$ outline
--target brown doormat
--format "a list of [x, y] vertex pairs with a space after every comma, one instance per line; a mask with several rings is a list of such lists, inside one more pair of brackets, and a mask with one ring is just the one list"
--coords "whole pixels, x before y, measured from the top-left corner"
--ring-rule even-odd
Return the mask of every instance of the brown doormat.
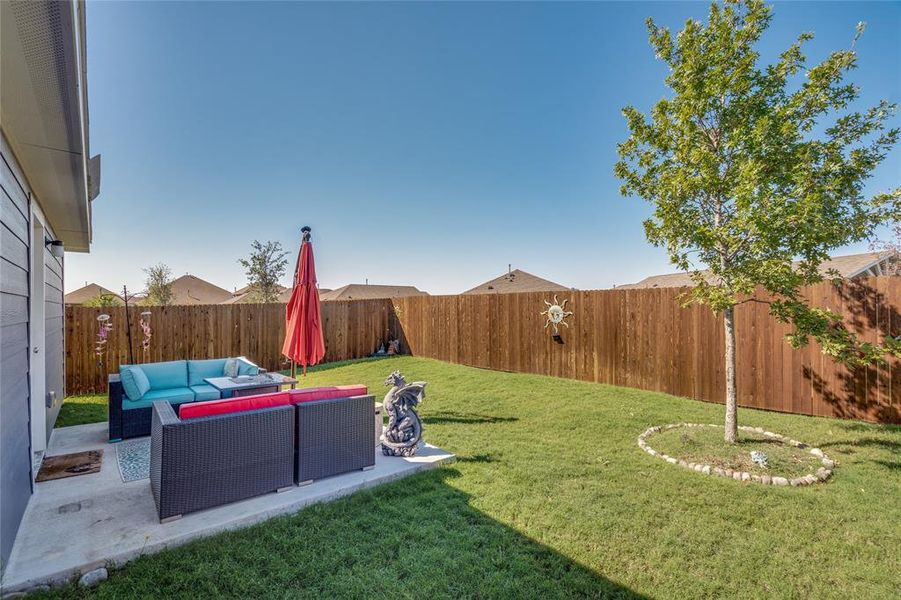
[[40, 482], [100, 472], [103, 454], [103, 449], [69, 454], [45, 457], [42, 462], [40, 469], [36, 478], [36, 482]]

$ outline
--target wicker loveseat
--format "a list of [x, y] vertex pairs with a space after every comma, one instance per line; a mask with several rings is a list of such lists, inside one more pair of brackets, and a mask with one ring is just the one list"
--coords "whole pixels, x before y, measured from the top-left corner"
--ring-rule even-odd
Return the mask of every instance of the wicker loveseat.
[[374, 397], [366, 394], [365, 385], [295, 390], [236, 399], [183, 404], [177, 416], [172, 405], [165, 401], [154, 401], [152, 408], [151, 455], [151, 487], [161, 522], [184, 514], [307, 483], [313, 480], [354, 470], [371, 468], [375, 465]]
[[211, 400], [220, 398], [219, 390], [205, 383], [204, 378], [225, 376], [227, 362], [233, 360], [237, 375], [257, 375], [259, 367], [243, 357], [233, 359], [183, 360], [120, 366], [120, 374], [111, 374], [108, 379], [109, 441], [115, 442], [130, 438], [150, 435], [151, 426], [151, 405], [158, 400], [164, 400], [172, 404], [176, 413], [180, 404]]

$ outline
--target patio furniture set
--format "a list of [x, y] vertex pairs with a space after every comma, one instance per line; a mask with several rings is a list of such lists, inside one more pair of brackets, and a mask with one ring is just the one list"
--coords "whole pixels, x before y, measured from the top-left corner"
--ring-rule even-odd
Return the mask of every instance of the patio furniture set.
[[[372, 421], [382, 417], [365, 385], [357, 385], [281, 390], [282, 384], [296, 382], [277, 374], [261, 375], [258, 367], [244, 358], [177, 361], [122, 366], [118, 375], [109, 376], [109, 442], [150, 435], [150, 482], [160, 522], [174, 520], [185, 514], [308, 483], [321, 478], [374, 467], [377, 434], [381, 424]], [[241, 395], [260, 388], [277, 390], [269, 393]]]

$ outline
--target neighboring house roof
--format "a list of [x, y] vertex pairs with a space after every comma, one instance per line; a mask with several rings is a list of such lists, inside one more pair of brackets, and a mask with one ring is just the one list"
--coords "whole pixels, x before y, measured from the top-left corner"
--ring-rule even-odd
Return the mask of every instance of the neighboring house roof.
[[172, 293], [172, 305], [191, 305], [218, 304], [232, 297], [232, 293], [224, 289], [190, 274], [186, 274], [174, 280], [171, 285]]
[[[251, 285], [247, 285], [235, 291], [231, 297], [219, 303], [221, 304], [232, 304], [247, 303], [251, 302]], [[284, 292], [289, 288], [279, 285], [280, 295], [285, 293]], [[281, 301], [279, 297], [279, 301]]]
[[229, 298], [219, 303], [220, 304], [237, 304], [244, 303], [248, 301], [248, 293], [240, 294], [236, 294]]
[[429, 295], [413, 286], [374, 285], [364, 284], [350, 284], [324, 293], [320, 289], [320, 301], [326, 301], [368, 299], [391, 298], [414, 296]]
[[[848, 279], [865, 276], [872, 276], [884, 274], [888, 263], [899, 259], [893, 251], [887, 251], [838, 256], [823, 262], [820, 267], [820, 272], [825, 276], [829, 276], [831, 271], [837, 272], [839, 277]], [[632, 289], [678, 287], [690, 287], [694, 285], [693, 281], [689, 273], [683, 272], [670, 274], [650, 276], [636, 283], [618, 286], [617, 289]], [[715, 283], [713, 276], [706, 270], [701, 272], [709, 283]]]
[[[684, 272], [669, 274], [650, 276], [636, 283], [616, 286], [616, 289], [634, 289], [655, 288], [690, 287], [694, 286], [690, 273]], [[708, 283], [714, 283], [714, 279], [708, 271], [701, 272]]]
[[[293, 288], [286, 288], [279, 296], [278, 302], [286, 303], [290, 301], [291, 296], [293, 292]], [[323, 295], [332, 291], [331, 289], [327, 288], [323, 288], [319, 287], [318, 289], [321, 299]]]
[[896, 251], [882, 251], [835, 257], [821, 265], [821, 271], [834, 270], [839, 272], [841, 277], [848, 278], [885, 275], [888, 264], [900, 260]]
[[510, 293], [552, 291], [566, 291], [572, 289], [557, 283], [539, 277], [519, 269], [515, 269], [501, 276], [481, 284], [462, 293], [465, 294]]
[[[250, 294], [250, 287], [249, 285], [235, 291], [232, 297], [220, 303], [221, 304], [229, 304], [248, 303], [251, 301]], [[279, 303], [287, 303], [292, 295], [293, 289], [289, 287], [279, 286], [281, 290], [276, 301]], [[324, 288], [319, 288], [320, 295], [331, 290]]]
[[65, 295], [65, 304], [82, 304], [102, 294], [115, 296], [121, 300], [119, 295], [95, 283], [90, 283]]

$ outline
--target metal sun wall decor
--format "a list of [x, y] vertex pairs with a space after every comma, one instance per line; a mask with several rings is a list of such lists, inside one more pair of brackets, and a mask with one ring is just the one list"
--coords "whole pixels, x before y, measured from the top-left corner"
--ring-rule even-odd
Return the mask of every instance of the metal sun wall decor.
[[150, 319], [152, 314], [150, 310], [141, 312], [139, 324], [143, 334], [142, 345], [142, 349], [145, 355], [149, 352], [152, 335], [152, 330], [150, 324]]
[[423, 400], [426, 382], [415, 382], [408, 384], [398, 370], [394, 370], [385, 381], [385, 385], [392, 387], [384, 397], [383, 406], [389, 418], [385, 431], [381, 438], [381, 446], [384, 456], [396, 456], [409, 457], [414, 455], [421, 444], [422, 432], [422, 423], [415, 409]]
[[110, 315], [106, 314], [101, 314], [97, 316], [98, 326], [98, 331], [96, 336], [95, 349], [95, 353], [98, 358], [98, 365], [102, 367], [104, 363], [103, 361], [107, 351], [108, 338], [109, 334], [113, 327], [111, 320]]
[[544, 301], [548, 308], [539, 314], [546, 315], [547, 319], [545, 326], [546, 330], [549, 326], [553, 326], [553, 332], [554, 336], [559, 336], [558, 325], [565, 325], [568, 329], [569, 325], [565, 320], [568, 317], [572, 316], [574, 312], [565, 310], [568, 300], [564, 299], [561, 305], [556, 295], [554, 295], [553, 303]]

